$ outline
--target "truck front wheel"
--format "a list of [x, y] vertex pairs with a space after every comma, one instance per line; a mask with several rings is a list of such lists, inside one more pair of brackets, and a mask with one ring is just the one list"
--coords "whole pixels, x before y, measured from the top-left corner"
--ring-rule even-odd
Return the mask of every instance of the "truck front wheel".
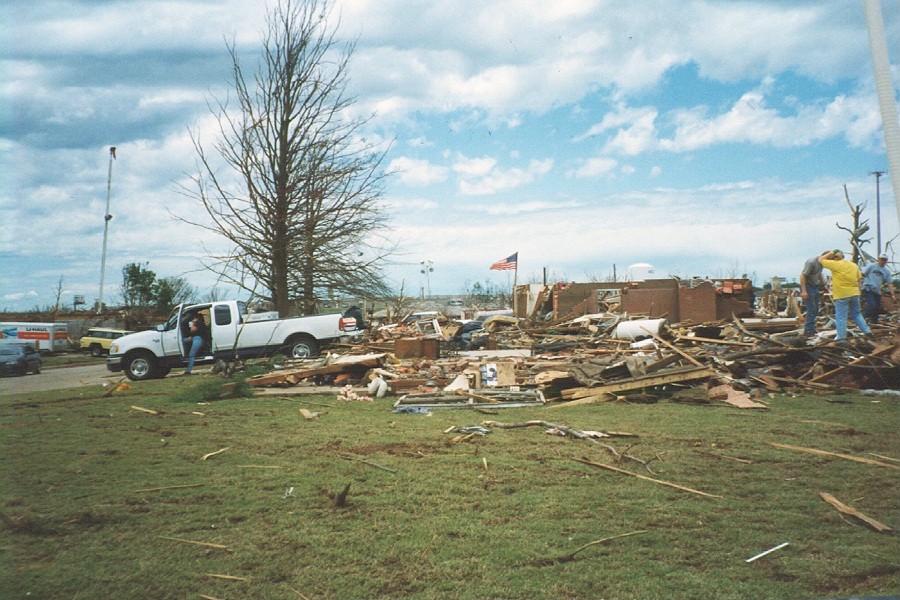
[[125, 373], [128, 378], [133, 381], [141, 381], [151, 379], [156, 377], [156, 360], [154, 356], [146, 352], [142, 352], [126, 357], [124, 368]]

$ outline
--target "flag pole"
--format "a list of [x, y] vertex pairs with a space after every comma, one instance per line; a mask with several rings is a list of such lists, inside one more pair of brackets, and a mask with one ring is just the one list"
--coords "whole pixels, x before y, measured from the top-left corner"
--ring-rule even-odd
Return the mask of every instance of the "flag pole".
[[516, 254], [516, 260], [515, 264], [513, 284], [512, 291], [512, 296], [513, 316], [517, 316], [517, 299], [515, 290], [516, 290], [517, 279], [518, 259], [518, 251]]

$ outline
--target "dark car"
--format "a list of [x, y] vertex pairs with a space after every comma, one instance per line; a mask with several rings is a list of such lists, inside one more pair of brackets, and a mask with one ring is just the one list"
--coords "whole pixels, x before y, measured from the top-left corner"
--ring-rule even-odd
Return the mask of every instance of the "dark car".
[[37, 374], [41, 373], [42, 365], [40, 354], [31, 344], [8, 343], [0, 344], [0, 373], [5, 375], [10, 374], [15, 374], [24, 375], [30, 372]]

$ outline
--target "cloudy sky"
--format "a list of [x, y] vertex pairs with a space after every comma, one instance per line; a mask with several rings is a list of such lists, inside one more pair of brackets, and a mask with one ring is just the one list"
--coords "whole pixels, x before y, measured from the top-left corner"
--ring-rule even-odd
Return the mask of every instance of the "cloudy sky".
[[[759, 284], [775, 275], [795, 278], [805, 259], [828, 247], [847, 247], [847, 235], [835, 226], [851, 224], [843, 186], [854, 204], [866, 203], [874, 252], [876, 223], [875, 170], [887, 170], [861, 0], [680, 1], [525, 0], [338, 0], [333, 9], [340, 39], [357, 41], [349, 75], [358, 115], [374, 113], [365, 136], [388, 149], [385, 164], [392, 173], [382, 199], [401, 253], [385, 274], [396, 289], [415, 294], [427, 285], [419, 263], [430, 260], [434, 269], [427, 282], [433, 294], [457, 294], [473, 282], [510, 283], [510, 272], [488, 271], [490, 263], [519, 251], [518, 281], [539, 281], [545, 267], [553, 280], [604, 279], [637, 263], [651, 263], [661, 275], [720, 277], [748, 272]], [[0, 311], [52, 305], [61, 279], [64, 303], [80, 293], [90, 302], [98, 297], [110, 145], [118, 148], [112, 176], [105, 300], [117, 300], [123, 265], [143, 261], [160, 276], [184, 276], [206, 294], [217, 282], [198, 260], [223, 242], [179, 223], [175, 216], [195, 216], [200, 209], [178, 189], [197, 168], [189, 133], [214, 142], [209, 101], [228, 96], [230, 63], [224, 45], [233, 39], [247, 67], [254, 64], [267, 9], [263, 0], [7, 0], [1, 4], [0, 149], [5, 167], [0, 173]], [[900, 59], [900, 11], [895, 1], [882, 6], [896, 83]], [[881, 227], [883, 244], [899, 233], [890, 179], [881, 178]]]

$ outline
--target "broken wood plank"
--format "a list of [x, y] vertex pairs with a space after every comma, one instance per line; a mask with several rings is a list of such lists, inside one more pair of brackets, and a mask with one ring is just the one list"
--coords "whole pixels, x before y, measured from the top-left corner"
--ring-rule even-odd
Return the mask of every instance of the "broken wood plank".
[[813, 448], [803, 447], [767, 441], [765, 443], [776, 448], [786, 449], [821, 456], [835, 457], [856, 462], [895, 469], [900, 469], [900, 466], [882, 462], [867, 458], [821, 450]]
[[102, 398], [110, 397], [115, 391], [119, 390], [119, 387], [122, 386], [126, 378], [123, 377], [114, 383], [110, 385], [109, 389], [103, 394]]
[[700, 367], [705, 366], [701, 362], [661, 337], [644, 327], [640, 327], [646, 332], [655, 340], [661, 343], [681, 356], [693, 364]]
[[584, 459], [575, 458], [576, 461], [603, 469], [630, 476], [643, 480], [680, 490], [703, 496], [715, 498], [723, 498], [723, 496], [708, 493], [665, 481], [652, 478], [612, 466], [594, 462]]
[[619, 380], [600, 386], [583, 389], [590, 390], [590, 396], [575, 399], [571, 401], [548, 406], [550, 408], [555, 408], [589, 404], [597, 401], [596, 397], [605, 394], [614, 394], [620, 392], [629, 391], [673, 383], [705, 379], [715, 376], [715, 372], [710, 366], [703, 366], [667, 371], [651, 375], [642, 376], [628, 380]]
[[173, 489], [180, 489], [198, 487], [206, 485], [202, 483], [197, 484], [175, 485], [171, 486], [167, 486], [151, 488], [145, 488], [141, 489], [133, 490], [134, 493], [151, 492], [168, 490]]
[[834, 507], [840, 512], [856, 518], [860, 520], [871, 528], [880, 533], [886, 533], [890, 534], [894, 532], [890, 527], [880, 522], [865, 515], [854, 508], [839, 501], [832, 495], [825, 492], [820, 492], [820, 497]]
[[160, 413], [159, 412], [155, 410], [149, 409], [134, 405], [131, 405], [130, 409], [154, 415], [158, 415]]
[[734, 340], [718, 339], [695, 336], [688, 336], [676, 335], [676, 341], [686, 341], [700, 343], [706, 343], [722, 345], [752, 347], [756, 344], [749, 342], [743, 342]]
[[614, 540], [637, 535], [648, 533], [648, 530], [639, 530], [631, 532], [612, 536], [593, 541], [585, 544], [568, 554], [552, 559], [538, 559], [535, 563], [539, 565], [548, 565], [563, 562], [569, 562], [573, 560], [578, 553], [587, 548]]
[[174, 537], [164, 536], [156, 536], [160, 539], [190, 544], [205, 547], [225, 550], [230, 552], [231, 550], [227, 546], [219, 544], [203, 542], [197, 541]]
[[872, 357], [880, 357], [889, 353], [894, 347], [893, 343], [887, 345], [879, 346], [872, 352], [865, 356], [855, 359], [847, 364], [817, 376], [809, 380], [812, 383], [818, 383], [847, 370], [855, 366], [861, 366], [869, 362]]
[[735, 315], [732, 315], [733, 322], [740, 332], [743, 334], [761, 341], [768, 342], [787, 349], [789, 345], [776, 339], [770, 337], [757, 334], [752, 332], [747, 329], [741, 319]]
[[724, 402], [735, 407], [744, 409], [755, 408], [767, 409], [769, 408], [766, 404], [752, 400], [750, 396], [747, 392], [736, 390], [729, 384], [723, 384], [709, 389], [708, 393], [710, 400], [714, 400]]
[[204, 573], [204, 575], [209, 577], [226, 580], [247, 582], [249, 579], [245, 577], [234, 576], [225, 574], [208, 573]]

